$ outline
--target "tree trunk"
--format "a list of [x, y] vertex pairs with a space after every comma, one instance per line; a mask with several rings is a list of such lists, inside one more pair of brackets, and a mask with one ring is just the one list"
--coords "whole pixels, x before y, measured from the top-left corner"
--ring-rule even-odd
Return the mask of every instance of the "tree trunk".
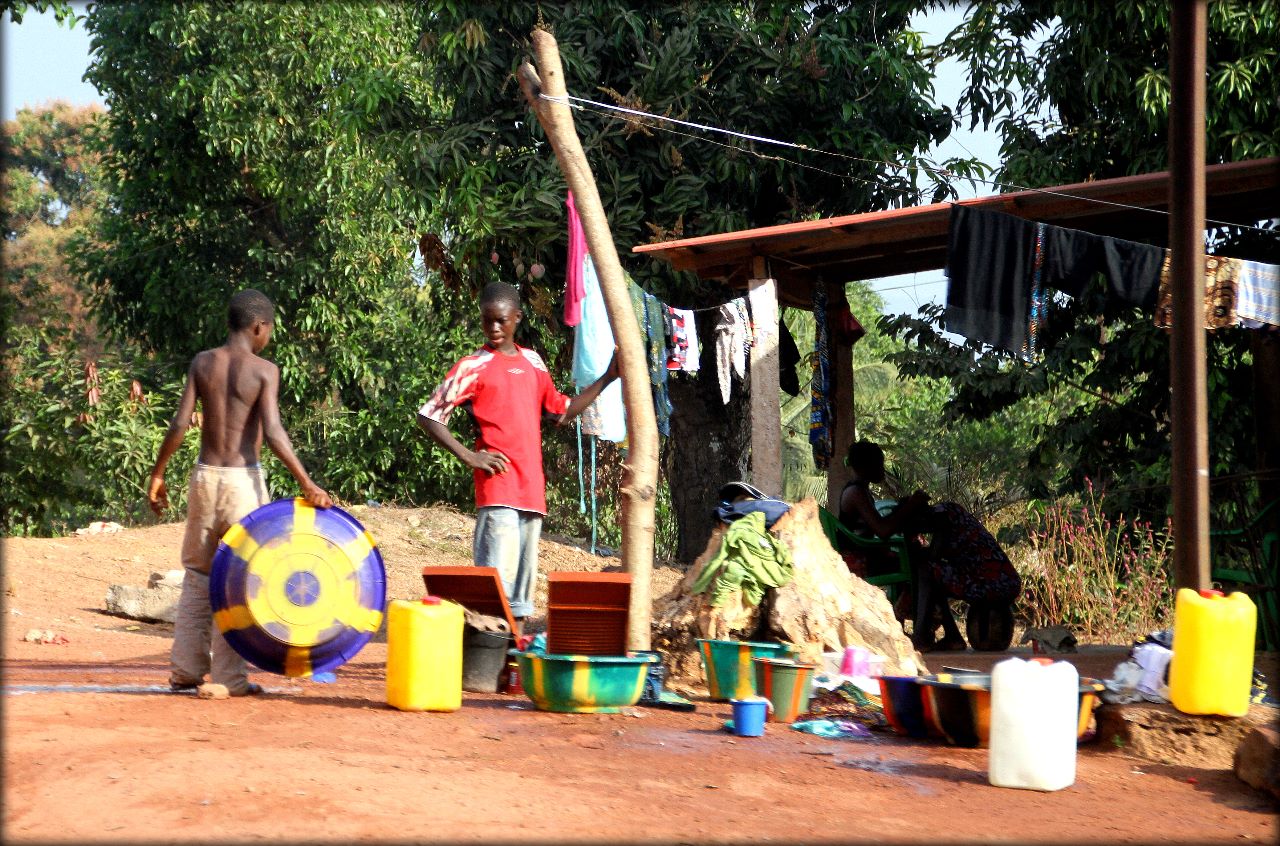
[[676, 561], [690, 563], [702, 553], [718, 521], [713, 515], [718, 489], [726, 482], [748, 479], [750, 451], [750, 431], [746, 384], [732, 375], [733, 384], [729, 404], [723, 405], [715, 369], [714, 334], [714, 312], [704, 312], [708, 317], [698, 322], [698, 333], [702, 354], [697, 376], [679, 375], [669, 381], [673, 410], [670, 435], [663, 449], [663, 466], [669, 486], [679, 533]]
[[539, 70], [526, 62], [520, 68], [520, 86], [555, 152], [561, 170], [574, 196], [592, 259], [597, 270], [608, 316], [618, 350], [617, 354], [628, 427], [628, 460], [623, 466], [621, 497], [622, 523], [622, 562], [632, 579], [627, 646], [634, 651], [650, 648], [652, 606], [650, 586], [655, 536], [655, 511], [658, 474], [658, 435], [646, 359], [628, 288], [597, 188], [577, 134], [569, 106], [563, 100], [567, 93], [558, 46], [550, 33], [537, 28], [530, 34]]

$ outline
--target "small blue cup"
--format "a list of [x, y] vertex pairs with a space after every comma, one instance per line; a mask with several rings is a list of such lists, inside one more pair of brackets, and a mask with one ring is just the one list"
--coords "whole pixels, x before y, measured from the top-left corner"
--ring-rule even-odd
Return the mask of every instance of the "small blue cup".
[[733, 711], [734, 733], [739, 736], [756, 737], [763, 735], [769, 702], [764, 699], [732, 699], [731, 703]]

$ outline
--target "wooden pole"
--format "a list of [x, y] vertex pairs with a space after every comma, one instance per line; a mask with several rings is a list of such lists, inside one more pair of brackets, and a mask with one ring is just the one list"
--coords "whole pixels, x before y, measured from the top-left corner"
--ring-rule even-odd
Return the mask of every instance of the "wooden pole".
[[1172, 292], [1171, 389], [1172, 486], [1175, 584], [1180, 588], [1203, 589], [1209, 586], [1208, 514], [1209, 510], [1203, 255], [1204, 251], [1205, 187], [1204, 175], [1205, 141], [1206, 0], [1174, 0], [1171, 11], [1169, 152], [1170, 174], [1170, 280]]
[[780, 313], [777, 294], [777, 281], [770, 277], [764, 257], [754, 257], [752, 277], [748, 282], [748, 296], [756, 336], [750, 352], [749, 402], [751, 433], [750, 481], [768, 495], [781, 498], [783, 494], [781, 417], [779, 393], [779, 354], [778, 350]]
[[538, 68], [525, 61], [520, 68], [520, 87], [555, 152], [558, 164], [574, 197], [592, 259], [597, 270], [609, 320], [617, 348], [628, 431], [628, 459], [624, 464], [621, 492], [622, 526], [622, 563], [632, 577], [627, 646], [633, 650], [649, 650], [652, 618], [651, 576], [655, 536], [655, 512], [658, 475], [658, 435], [646, 356], [624, 274], [595, 182], [575, 128], [571, 110], [563, 100], [567, 93], [558, 45], [550, 32], [536, 28], [531, 35]]
[[832, 407], [835, 420], [832, 430], [833, 453], [828, 470], [828, 510], [838, 515], [841, 495], [845, 485], [852, 477], [852, 470], [843, 462], [849, 446], [853, 442], [856, 429], [854, 405], [853, 346], [845, 342], [839, 324], [840, 309], [847, 302], [843, 284], [822, 282], [819, 278], [813, 284], [827, 284], [828, 304], [827, 315], [832, 387]]

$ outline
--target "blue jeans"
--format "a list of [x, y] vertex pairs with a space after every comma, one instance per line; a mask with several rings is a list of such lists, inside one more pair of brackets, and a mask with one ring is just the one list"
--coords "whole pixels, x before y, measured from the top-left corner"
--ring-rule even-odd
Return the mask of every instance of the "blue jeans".
[[538, 564], [538, 548], [543, 516], [537, 512], [523, 511], [504, 506], [491, 506], [478, 508], [473, 545], [473, 560], [476, 566], [491, 566], [497, 568], [514, 618], [530, 617], [534, 610], [534, 590]]

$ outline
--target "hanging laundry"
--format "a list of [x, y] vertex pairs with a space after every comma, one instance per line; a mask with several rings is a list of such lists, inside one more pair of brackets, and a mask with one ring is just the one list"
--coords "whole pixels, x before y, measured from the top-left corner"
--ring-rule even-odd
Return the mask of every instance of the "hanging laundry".
[[948, 279], [947, 302], [943, 327], [948, 331], [1010, 351], [1021, 350], [1026, 336], [1036, 224], [1019, 218], [956, 204], [951, 208], [945, 273]]
[[671, 322], [673, 327], [674, 345], [671, 353], [668, 358], [667, 366], [669, 370], [679, 370], [690, 373], [696, 373], [699, 369], [700, 348], [698, 340], [694, 312], [690, 310], [670, 308]]
[[828, 302], [826, 284], [819, 278], [813, 286], [815, 333], [815, 349], [814, 370], [811, 388], [812, 397], [809, 435], [815, 466], [820, 470], [826, 470], [833, 454], [832, 437], [835, 425], [832, 402], [832, 385], [828, 335], [827, 314]]
[[731, 391], [731, 369], [741, 379], [746, 377], [746, 351], [745, 346], [746, 324], [742, 317], [741, 298], [721, 305], [718, 312], [718, 317], [715, 329], [717, 374], [723, 403], [728, 404]]
[[585, 235], [574, 201], [573, 194], [569, 191], [566, 201], [568, 212], [568, 251], [566, 263], [566, 287], [564, 309], [564, 322], [566, 326], [575, 326], [579, 323], [581, 312], [581, 303], [584, 296], [583, 263], [588, 253]]
[[[1166, 250], [1160, 247], [1114, 238], [1098, 236], [1101, 244], [1102, 258], [1101, 271], [1108, 283], [1110, 293], [1118, 299], [1149, 312], [1155, 305], [1158, 293], [1160, 269]], [[1050, 284], [1055, 284], [1051, 277]]]
[[851, 310], [846, 300], [838, 312], [833, 328], [832, 340], [844, 345], [851, 346], [866, 335], [866, 330], [852, 314]]
[[[1203, 257], [1204, 301], [1204, 327], [1209, 330], [1231, 327], [1237, 325], [1236, 304], [1236, 289], [1241, 267], [1240, 260], [1211, 255]], [[1158, 304], [1155, 313], [1155, 325], [1160, 328], [1171, 329], [1173, 321], [1172, 286], [1170, 276], [1171, 256], [1167, 256], [1161, 268]]]
[[1027, 330], [1022, 349], [1023, 357], [1029, 359], [1035, 356], [1040, 327], [1047, 315], [1047, 295], [1044, 288], [1045, 238], [1046, 224], [1037, 222], [1032, 265], [1032, 285], [1029, 297], [1029, 308]]
[[665, 304], [661, 303], [661, 313], [663, 324], [663, 337], [665, 349], [665, 357], [668, 362], [677, 353], [676, 342], [676, 330], [674, 316], [671, 308]]
[[944, 327], [963, 336], [1026, 355], [1035, 354], [1040, 329], [1047, 314], [1050, 288], [1078, 298], [1096, 274], [1104, 276], [1111, 297], [1149, 311], [1157, 302], [1164, 248], [1026, 220], [1015, 216], [953, 204], [951, 212], [946, 272], [949, 282]]
[[798, 375], [796, 369], [801, 359], [797, 345], [786, 324], [785, 320], [779, 320], [779, 385], [781, 389], [793, 397], [799, 395], [800, 391]]
[[641, 339], [644, 344], [652, 391], [658, 433], [666, 437], [670, 431], [670, 417], [673, 410], [669, 398], [666, 362], [665, 330], [665, 316], [667, 307], [656, 298], [641, 289], [627, 274], [632, 303], [641, 333]]
[[1253, 261], [1241, 260], [1237, 284], [1236, 314], [1241, 326], [1248, 328], [1272, 328], [1280, 326], [1280, 266]]
[[[601, 376], [607, 369], [614, 354], [615, 343], [593, 259], [587, 254], [582, 264], [583, 297], [581, 307], [581, 319], [575, 328], [572, 373], [577, 389], [581, 391]], [[615, 380], [609, 384], [583, 413], [581, 420], [583, 433], [597, 436], [616, 443], [626, 439], [625, 415], [621, 380]]]
[[738, 314], [739, 319], [744, 328], [743, 341], [744, 360], [749, 363], [751, 350], [756, 344], [755, 328], [750, 314], [747, 298], [740, 297], [731, 301]]
[[1147, 311], [1156, 306], [1161, 268], [1167, 250], [1161, 247], [1045, 224], [1037, 224], [1043, 232], [1041, 243], [1043, 258], [1043, 287], [1057, 290], [1076, 298], [1081, 295], [1095, 274], [1102, 273], [1112, 297]]

